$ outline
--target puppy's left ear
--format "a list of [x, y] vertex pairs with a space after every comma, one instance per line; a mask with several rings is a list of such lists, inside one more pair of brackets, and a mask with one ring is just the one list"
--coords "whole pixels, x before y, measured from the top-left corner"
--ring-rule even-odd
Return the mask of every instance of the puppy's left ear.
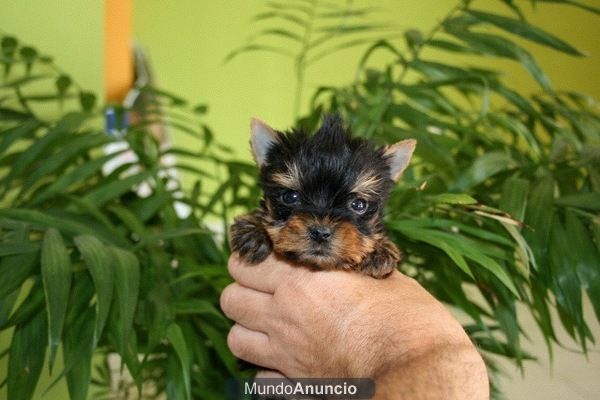
[[251, 123], [251, 137], [250, 142], [254, 158], [259, 168], [262, 168], [265, 164], [268, 151], [278, 140], [277, 133], [272, 128], [262, 121], [256, 118], [252, 118]]
[[384, 150], [384, 154], [390, 167], [390, 173], [392, 180], [397, 181], [405, 170], [409, 163], [416, 146], [416, 140], [411, 139], [401, 141], [389, 146], [385, 146]]

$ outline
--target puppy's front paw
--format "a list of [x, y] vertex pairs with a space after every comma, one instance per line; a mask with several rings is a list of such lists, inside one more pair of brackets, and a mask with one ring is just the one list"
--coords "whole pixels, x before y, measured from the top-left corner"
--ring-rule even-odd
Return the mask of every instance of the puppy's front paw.
[[366, 256], [358, 267], [358, 271], [378, 279], [381, 279], [386, 277], [394, 271], [403, 257], [399, 249], [390, 241], [386, 239], [378, 243], [374, 251], [370, 253]]
[[265, 260], [272, 251], [272, 243], [266, 231], [263, 226], [261, 218], [251, 214], [236, 218], [230, 230], [231, 238], [230, 242], [233, 251], [239, 253], [240, 257], [251, 264], [255, 264]]

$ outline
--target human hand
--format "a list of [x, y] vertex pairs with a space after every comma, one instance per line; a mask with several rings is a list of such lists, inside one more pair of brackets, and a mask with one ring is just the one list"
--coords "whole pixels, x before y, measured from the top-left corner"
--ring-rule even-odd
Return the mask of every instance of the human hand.
[[[430, 366], [418, 362], [442, 350], [460, 349], [460, 355], [466, 352], [469, 363], [482, 364], [481, 360], [461, 326], [446, 309], [415, 281], [395, 271], [387, 279], [379, 280], [360, 274], [342, 271], [313, 271], [290, 264], [272, 255], [263, 262], [254, 266], [246, 265], [233, 255], [229, 262], [229, 272], [236, 281], [224, 290], [221, 297], [221, 306], [226, 315], [236, 322], [228, 335], [228, 344], [232, 352], [240, 358], [265, 368], [278, 371], [288, 377], [367, 377], [383, 383], [390, 390], [398, 380], [393, 378], [400, 372], [405, 378], [412, 372], [403, 367], [410, 365], [431, 370]], [[385, 391], [378, 385], [378, 394]]]

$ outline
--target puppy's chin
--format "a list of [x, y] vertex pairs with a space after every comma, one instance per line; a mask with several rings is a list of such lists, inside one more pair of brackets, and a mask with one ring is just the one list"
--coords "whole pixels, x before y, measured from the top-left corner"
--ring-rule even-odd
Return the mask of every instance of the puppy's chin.
[[292, 250], [287, 247], [284, 249], [278, 249], [274, 247], [274, 252], [283, 255], [288, 259], [302, 265], [317, 269], [325, 270], [340, 269], [348, 269], [350, 266], [347, 261], [331, 253], [331, 251], [319, 249], [315, 249], [310, 251], [302, 250]]
[[[349, 269], [359, 264], [367, 255], [373, 251], [376, 241], [380, 236], [376, 234], [368, 236], [361, 233], [352, 223], [345, 221], [327, 224], [331, 231], [331, 238], [325, 243], [318, 243], [310, 239], [308, 233], [308, 226], [315, 221], [299, 216], [294, 216], [284, 223], [268, 225], [266, 229], [272, 243], [274, 252], [300, 264], [319, 269]], [[316, 222], [323, 223], [321, 220]]]

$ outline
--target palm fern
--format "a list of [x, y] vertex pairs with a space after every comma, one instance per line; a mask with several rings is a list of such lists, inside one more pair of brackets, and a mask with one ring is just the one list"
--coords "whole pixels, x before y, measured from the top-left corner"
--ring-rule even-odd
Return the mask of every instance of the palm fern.
[[[239, 161], [229, 161], [229, 150], [215, 142], [211, 129], [202, 121], [206, 106], [192, 107], [179, 97], [152, 87], [137, 88], [150, 99], [131, 127], [123, 118], [127, 110], [117, 110], [111, 118], [118, 122], [107, 131], [102, 126], [102, 111], [94, 105], [94, 96], [79, 87], [48, 58], [10, 36], [1, 37], [4, 72], [0, 92], [0, 332], [8, 332], [10, 347], [0, 351], [0, 358], [8, 359], [7, 376], [0, 376], [0, 388], [6, 385], [6, 399], [31, 399], [45, 365], [57, 382], [65, 378], [71, 399], [86, 399], [92, 375], [97, 397], [123, 398], [139, 389], [149, 399], [165, 393], [178, 398], [221, 398], [227, 377], [238, 375], [237, 366], [225, 343], [230, 324], [218, 309], [219, 292], [230, 281], [225, 268], [227, 253], [203, 222], [208, 214], [225, 215], [223, 193], [230, 203], [240, 202], [247, 196], [256, 196], [256, 189], [243, 183], [254, 181], [254, 168]], [[198, 144], [197, 149], [162, 147], [153, 135], [157, 123], [177, 134], [192, 135]], [[132, 381], [122, 380], [117, 394], [110, 388], [114, 382], [108, 363], [116, 354], [132, 376]], [[173, 175], [173, 170], [195, 171], [199, 179], [192, 191], [184, 192]], [[104, 145], [120, 142], [122, 150], [105, 154]], [[215, 180], [219, 193], [204, 189], [208, 180]], [[57, 352], [62, 350], [63, 370], [56, 370]], [[127, 154], [110, 172], [105, 165]], [[178, 215], [177, 206], [187, 204], [188, 215]], [[174, 165], [165, 164], [165, 156], [178, 156]], [[123, 133], [124, 139], [109, 135]]]

